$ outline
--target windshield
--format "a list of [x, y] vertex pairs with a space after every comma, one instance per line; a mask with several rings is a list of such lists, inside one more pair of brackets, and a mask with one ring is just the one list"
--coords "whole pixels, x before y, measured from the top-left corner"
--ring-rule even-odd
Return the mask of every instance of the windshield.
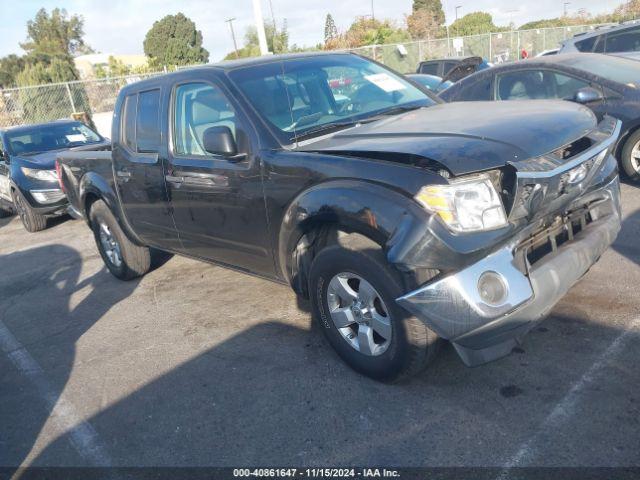
[[34, 126], [31, 128], [21, 128], [15, 131], [8, 131], [6, 136], [10, 153], [15, 155], [26, 154], [32, 154], [47, 151], [69, 148], [103, 141], [102, 137], [85, 125], [79, 122], [73, 123], [50, 124]]
[[597, 75], [612, 81], [636, 87], [640, 82], [640, 62], [633, 60], [607, 55], [581, 54], [572, 58], [566, 64], [572, 67], [584, 70], [592, 74]]
[[428, 75], [408, 75], [406, 76], [428, 89], [435, 92], [439, 92], [453, 85], [454, 83], [448, 80], [443, 82], [441, 78], [436, 76]]
[[347, 126], [351, 123], [366, 120], [381, 114], [399, 113], [407, 109], [434, 105], [438, 101], [400, 76], [369, 60], [353, 55], [322, 55], [282, 61], [244, 68], [232, 71], [230, 76], [283, 143], [292, 143], [298, 138], [328, 131], [333, 127], [339, 128]]

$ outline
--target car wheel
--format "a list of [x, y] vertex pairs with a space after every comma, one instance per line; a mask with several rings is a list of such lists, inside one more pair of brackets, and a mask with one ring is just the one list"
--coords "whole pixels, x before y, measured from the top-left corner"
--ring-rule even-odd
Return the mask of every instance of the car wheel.
[[422, 370], [435, 356], [439, 342], [437, 335], [418, 319], [396, 304], [395, 299], [405, 293], [400, 274], [387, 263], [379, 246], [353, 249], [337, 245], [325, 248], [315, 258], [310, 269], [309, 280], [313, 314], [329, 342], [344, 361], [355, 370], [376, 380], [391, 382], [400, 380]]
[[14, 190], [12, 194], [13, 201], [16, 212], [19, 216], [26, 230], [32, 233], [45, 229], [47, 225], [47, 218], [35, 212], [24, 198], [20, 191]]
[[630, 135], [624, 145], [621, 156], [621, 165], [624, 172], [630, 179], [636, 181], [640, 180], [640, 130], [638, 130]]
[[149, 248], [136, 245], [127, 238], [115, 217], [103, 201], [99, 200], [92, 205], [89, 216], [91, 226], [98, 249], [106, 266], [114, 276], [122, 280], [129, 280], [144, 275], [150, 268], [151, 260]]

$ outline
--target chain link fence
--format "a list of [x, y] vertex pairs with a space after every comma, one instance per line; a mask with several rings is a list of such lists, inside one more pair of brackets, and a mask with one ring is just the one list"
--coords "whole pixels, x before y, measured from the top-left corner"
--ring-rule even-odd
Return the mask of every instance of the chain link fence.
[[[376, 60], [402, 73], [414, 72], [420, 61], [445, 57], [480, 56], [491, 62], [499, 63], [517, 60], [523, 47], [531, 57], [548, 49], [557, 48], [562, 41], [582, 32], [594, 29], [596, 25], [588, 25], [495, 33], [461, 37], [451, 37], [396, 44], [368, 46], [349, 50]], [[111, 118], [118, 92], [125, 85], [163, 72], [118, 77], [15, 88], [0, 90], [0, 127], [43, 122], [70, 117], [75, 113], [87, 113], [101, 134], [110, 137]]]
[[425, 60], [449, 57], [479, 56], [493, 63], [500, 63], [514, 61], [519, 59], [521, 50], [525, 48], [530, 58], [546, 50], [558, 48], [561, 42], [578, 34], [592, 30], [599, 25], [583, 25], [566, 27], [546, 28], [492, 33], [461, 37], [451, 36], [445, 38], [424, 40], [399, 44], [378, 45], [355, 48], [348, 50], [364, 55], [380, 62], [402, 73], [411, 73], [416, 71], [418, 63]]

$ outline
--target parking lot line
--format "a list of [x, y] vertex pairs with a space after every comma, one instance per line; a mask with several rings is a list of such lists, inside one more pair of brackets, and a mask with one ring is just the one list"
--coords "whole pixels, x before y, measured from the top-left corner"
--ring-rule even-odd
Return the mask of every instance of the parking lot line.
[[547, 432], [572, 416], [579, 398], [581, 391], [594, 382], [599, 372], [606, 366], [609, 361], [623, 350], [629, 337], [640, 329], [640, 317], [636, 317], [630, 323], [625, 330], [616, 337], [583, 375], [576, 381], [568, 392], [555, 406], [538, 428], [535, 434], [522, 444], [518, 450], [508, 461], [503, 464], [503, 469], [497, 479], [508, 478], [509, 469], [527, 465], [536, 452], [536, 444], [541, 432]]
[[48, 381], [42, 368], [23, 345], [22, 345], [0, 319], [0, 347], [19, 372], [29, 379], [44, 402], [50, 418], [55, 423], [60, 435], [68, 434], [71, 442], [76, 451], [93, 466], [110, 466], [112, 462], [96, 431], [90, 423], [83, 421], [77, 413], [74, 406], [56, 393]]

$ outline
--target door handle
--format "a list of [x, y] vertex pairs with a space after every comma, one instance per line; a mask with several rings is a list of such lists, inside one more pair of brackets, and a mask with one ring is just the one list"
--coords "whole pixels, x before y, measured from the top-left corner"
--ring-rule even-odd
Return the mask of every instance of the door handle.
[[131, 172], [130, 172], [126, 170], [117, 170], [116, 173], [117, 177], [121, 179], [125, 182], [127, 182], [131, 177]]
[[223, 175], [194, 172], [176, 172], [176, 175], [166, 175], [165, 178], [167, 182], [178, 185], [182, 184], [194, 186], [211, 187], [229, 187], [229, 178]]

